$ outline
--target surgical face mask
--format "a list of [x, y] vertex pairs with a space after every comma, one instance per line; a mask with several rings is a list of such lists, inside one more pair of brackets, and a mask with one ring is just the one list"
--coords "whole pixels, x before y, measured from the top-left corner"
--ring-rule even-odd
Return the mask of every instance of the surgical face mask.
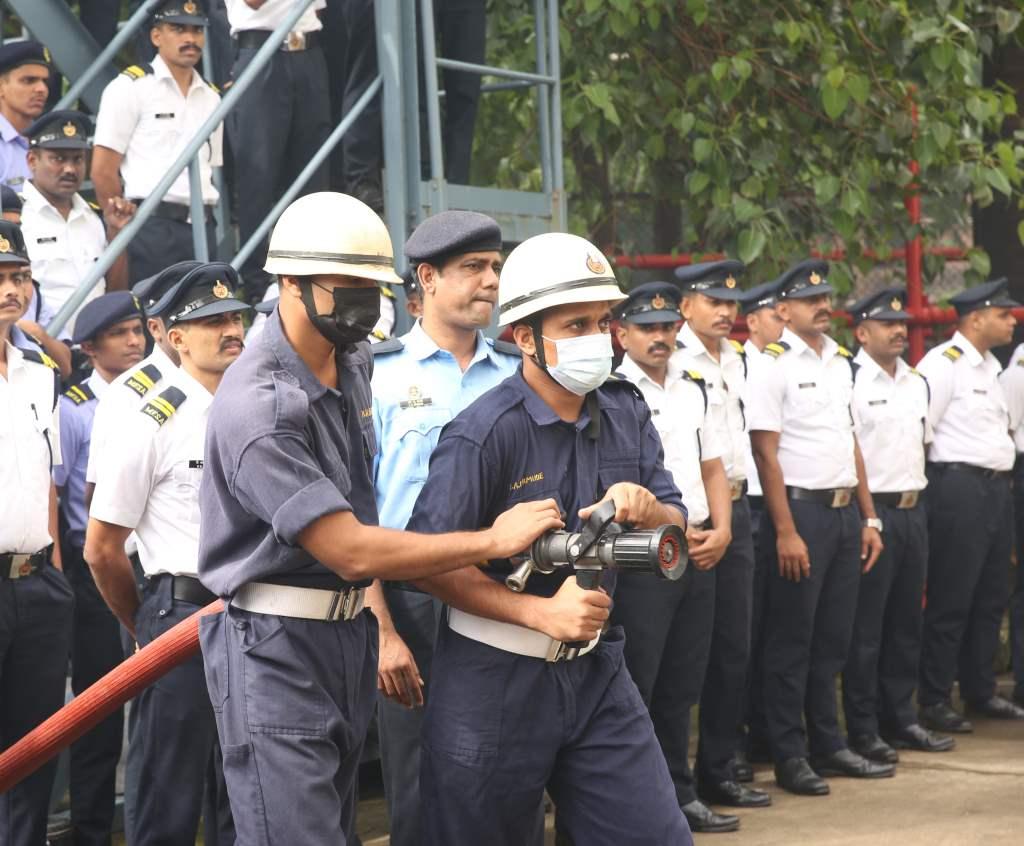
[[313, 281], [308, 279], [300, 285], [301, 296], [308, 318], [316, 329], [337, 348], [342, 349], [366, 340], [380, 318], [380, 293], [377, 286], [356, 288], [336, 287], [332, 289], [317, 285], [322, 289], [331, 291], [334, 302], [333, 310], [327, 314], [322, 314], [317, 311], [312, 291]]
[[606, 333], [597, 333], [583, 336], [561, 339], [545, 338], [554, 344], [557, 356], [557, 363], [546, 368], [551, 377], [569, 391], [580, 396], [584, 396], [598, 387], [606, 381], [611, 373], [613, 353], [610, 334]]

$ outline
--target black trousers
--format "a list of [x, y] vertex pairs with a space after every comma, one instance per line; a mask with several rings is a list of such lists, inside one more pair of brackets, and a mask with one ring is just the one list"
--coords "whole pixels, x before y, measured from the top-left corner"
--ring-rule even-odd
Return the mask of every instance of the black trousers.
[[699, 711], [699, 737], [696, 767], [698, 779], [714, 783], [733, 779], [731, 762], [741, 743], [740, 726], [743, 718], [744, 696], [749, 659], [754, 569], [754, 552], [751, 528], [751, 515], [747, 497], [732, 503], [732, 542], [723, 557], [711, 572], [716, 582], [713, 632]]
[[[110, 844], [114, 816], [116, 772], [122, 749], [124, 707], [118, 709], [72, 745], [70, 755], [70, 792], [72, 827], [76, 846]], [[119, 664], [124, 657], [120, 625], [104, 601], [82, 556], [82, 549], [65, 542], [63, 549], [63, 564], [75, 597], [71, 650], [72, 690], [77, 696]]]
[[[72, 590], [64, 574], [48, 564], [33, 575], [17, 580], [0, 580], [0, 749], [5, 749], [63, 706], [74, 600]], [[0, 796], [0, 842], [5, 846], [40, 846], [46, 842], [48, 807], [57, 765], [55, 757]]]
[[754, 550], [754, 570], [752, 588], [751, 639], [746, 686], [745, 711], [745, 722], [747, 730], [747, 752], [768, 750], [768, 734], [764, 711], [763, 645], [764, 637], [765, 611], [767, 603], [768, 574], [776, 561], [774, 549], [765, 549], [763, 525], [771, 520], [764, 507], [762, 496], [749, 497], [751, 514], [751, 531]]
[[919, 705], [926, 706], [951, 699], [953, 683], [959, 678], [961, 699], [980, 702], [994, 695], [996, 688], [994, 665], [1002, 619], [1007, 606], [1009, 590], [1008, 570], [1012, 543], [1012, 486], [1008, 478], [988, 479], [969, 471], [943, 469], [930, 465], [927, 470], [929, 482], [928, 493], [929, 559], [920, 672]]
[[[769, 518], [762, 523], [765, 547], [776, 560], [767, 576], [768, 589], [763, 656], [764, 678], [764, 706], [772, 754], [777, 764], [796, 757], [826, 756], [846, 746], [839, 729], [835, 682], [846, 661], [856, 608], [860, 571], [861, 516], [855, 503], [839, 509], [801, 501], [789, 501], [797, 531], [809, 549], [810, 575], [795, 583], [778, 574], [775, 527]], [[806, 715], [806, 735], [802, 717]]]
[[[131, 285], [156, 274], [173, 264], [195, 258], [191, 224], [163, 217], [151, 216], [142, 226], [127, 247]], [[207, 241], [211, 258], [216, 256], [216, 227], [212, 221], [206, 224]]]
[[[330, 107], [327, 68], [322, 48], [314, 47], [300, 52], [277, 51], [257, 76], [226, 120], [226, 128], [231, 145], [237, 198], [237, 214], [241, 244], [245, 243], [264, 219], [278, 199], [323, 144], [330, 132]], [[252, 254], [241, 270], [248, 300], [254, 302], [261, 299], [271, 278], [263, 269], [267, 248], [265, 240]], [[327, 190], [329, 183], [326, 161], [302, 188], [301, 195]], [[252, 48], [238, 49], [233, 72], [234, 80], [240, 76], [258, 51]]]
[[696, 799], [693, 774], [688, 759], [691, 709], [699, 703], [710, 652], [714, 622], [716, 582], [714, 571], [701, 571], [691, 565], [680, 581], [670, 582], [637, 574], [619, 574], [611, 620], [614, 625], [622, 625], [626, 633], [624, 656], [627, 668], [650, 712], [656, 736], [666, 760], [680, 806]]
[[903, 728], [916, 722], [913, 697], [917, 682], [923, 615], [922, 604], [927, 567], [928, 543], [926, 510], [922, 500], [915, 508], [902, 510], [881, 505], [876, 508], [884, 525], [884, 549], [872, 570], [861, 577], [853, 636], [843, 675], [843, 702], [849, 737]]
[[1009, 612], [1011, 647], [1014, 682], [1014, 695], [1019, 701], [1024, 701], [1024, 455], [1018, 454], [1015, 465], [1013, 486], [1014, 496], [1014, 523], [1017, 563], [1013, 589], [1009, 601]]

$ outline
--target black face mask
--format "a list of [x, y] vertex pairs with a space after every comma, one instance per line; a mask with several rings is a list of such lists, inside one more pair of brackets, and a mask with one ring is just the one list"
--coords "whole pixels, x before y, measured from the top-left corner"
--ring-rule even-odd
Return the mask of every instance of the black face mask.
[[380, 319], [380, 293], [378, 288], [354, 288], [336, 287], [331, 289], [334, 301], [333, 311], [327, 315], [317, 312], [312, 290], [313, 280], [304, 280], [300, 285], [301, 297], [308, 317], [315, 328], [338, 349], [343, 349], [365, 340]]

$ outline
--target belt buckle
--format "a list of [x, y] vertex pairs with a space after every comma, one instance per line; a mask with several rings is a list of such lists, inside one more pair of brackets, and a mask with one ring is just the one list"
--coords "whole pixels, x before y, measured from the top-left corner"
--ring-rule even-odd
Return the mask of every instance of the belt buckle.
[[9, 571], [9, 577], [12, 581], [29, 575], [35, 570], [30, 561], [32, 554], [17, 553], [10, 556], [11, 561]]
[[580, 651], [580, 647], [570, 647], [567, 643], [554, 640], [549, 648], [545, 660], [550, 663], [556, 663], [562, 661], [571, 661], [578, 657]]
[[919, 491], [905, 491], [901, 492], [900, 499], [897, 506], [898, 509], [909, 509], [914, 508], [917, 504], [919, 496]]
[[737, 501], [742, 498], [743, 492], [743, 486], [744, 482], [742, 480], [738, 481], [731, 482], [731, 497], [732, 501]]
[[831, 505], [832, 508], [840, 508], [845, 507], [850, 504], [852, 497], [851, 490], [844, 488], [843, 489], [834, 489]]
[[349, 621], [355, 618], [362, 610], [364, 605], [365, 589], [361, 588], [353, 588], [346, 591], [341, 607], [340, 620]]
[[300, 32], [292, 31], [288, 34], [284, 50], [289, 51], [300, 51], [305, 49], [306, 45], [306, 35]]

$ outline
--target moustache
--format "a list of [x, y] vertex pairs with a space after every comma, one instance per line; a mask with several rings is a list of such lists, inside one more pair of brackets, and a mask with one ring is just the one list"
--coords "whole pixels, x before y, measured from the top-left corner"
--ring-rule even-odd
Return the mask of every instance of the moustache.
[[648, 347], [648, 354], [661, 351], [667, 352], [671, 351], [668, 345], [660, 342], [656, 342]]
[[815, 319], [822, 317], [826, 318], [830, 318], [831, 314], [830, 310], [819, 310], [815, 315]]
[[11, 307], [15, 307], [20, 308], [22, 304], [17, 298], [9, 298], [4, 300], [0, 306], [4, 308]]
[[237, 346], [240, 349], [244, 349], [244, 343], [241, 338], [232, 337], [222, 340], [219, 350], [224, 351], [231, 347]]

